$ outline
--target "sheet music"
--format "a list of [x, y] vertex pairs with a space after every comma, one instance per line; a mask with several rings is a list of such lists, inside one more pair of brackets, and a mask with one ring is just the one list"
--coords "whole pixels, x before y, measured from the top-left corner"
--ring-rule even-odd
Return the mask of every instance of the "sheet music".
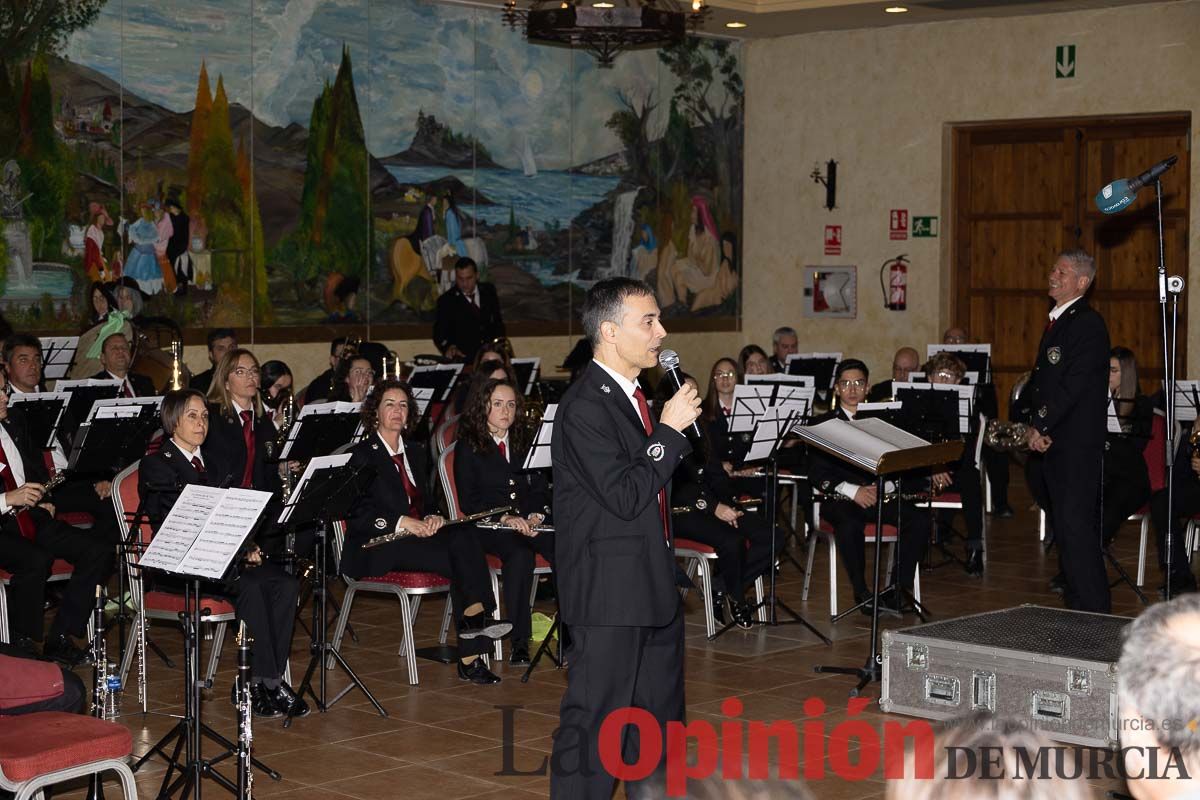
[[80, 336], [68, 336], [66, 337], [40, 337], [43, 354], [43, 377], [47, 380], [57, 380], [65, 377], [70, 367], [77, 349]]
[[152, 406], [157, 410], [161, 405], [162, 400], [161, 396], [147, 397], [103, 399], [94, 401], [85, 421], [95, 419], [132, 418], [139, 416], [143, 407]]
[[902, 409], [902, 403], [899, 401], [885, 401], [887, 402], [860, 403], [856, 409], [856, 415], [866, 412], [877, 411], [898, 411]]
[[417, 413], [419, 417], [425, 415], [427, 407], [433, 399], [434, 391], [433, 387], [410, 387], [417, 405]]
[[763, 460], [769, 458], [778, 441], [786, 430], [791, 429], [797, 417], [797, 411], [780, 406], [774, 406], [767, 409], [758, 420], [755, 430], [754, 438], [744, 457], [742, 462], [750, 462]]
[[59, 403], [58, 410], [55, 415], [48, 440], [40, 446], [44, 448], [52, 447], [54, 442], [54, 434], [61, 422], [63, 414], [69, 403], [71, 396], [71, 392], [34, 392], [11, 395], [8, 400], [10, 407], [16, 407], [23, 404]]
[[[351, 457], [350, 453], [315, 457], [309, 460], [305, 469], [290, 496], [292, 498], [298, 498], [302, 496], [302, 491], [311, 477], [316, 470], [342, 466], [348, 463]], [[286, 503], [277, 521], [281, 524], [286, 523], [290, 517], [294, 506]]]
[[541, 357], [528, 357], [526, 358], [513, 358], [511, 361], [513, 371], [520, 379], [521, 371], [517, 369], [518, 365], [531, 365], [529, 375], [525, 386], [521, 387], [522, 393], [526, 395], [530, 394], [539, 376]]
[[797, 429], [797, 433], [807, 439], [820, 442], [843, 457], [872, 471], [877, 468], [883, 456], [889, 452], [928, 445], [930, 443], [878, 419], [867, 419], [850, 421], [832, 419], [818, 424]]
[[435, 399], [441, 402], [448, 400], [457, 381], [465, 365], [461, 364], [438, 364], [436, 365], [423, 365], [414, 367], [408, 378], [409, 387], [415, 388], [420, 381], [419, 376], [429, 374], [435, 385], [446, 378], [436, 378], [437, 373], [452, 373], [441, 397]]
[[328, 402], [307, 404], [300, 409], [297, 419], [320, 414], [360, 413], [361, 403], [344, 401], [337, 401], [335, 402]]
[[773, 384], [739, 384], [735, 386], [732, 413], [729, 422], [729, 429], [731, 433], [749, 432], [754, 429], [756, 417], [761, 416], [770, 406], [775, 390]]
[[957, 352], [978, 353], [984, 353], [991, 357], [992, 347], [991, 343], [967, 344], [949, 344], [937, 343], [937, 344], [927, 344], [927, 358], [942, 352], [953, 353]]
[[534, 441], [526, 455], [523, 466], [524, 470], [551, 468], [551, 450], [552, 430], [558, 404], [548, 404], [544, 410], [541, 423], [535, 435]]
[[184, 489], [140, 561], [141, 565], [175, 573], [192, 575], [217, 580], [223, 576], [271, 498], [271, 493], [237, 488], [225, 489], [189, 484]]
[[1106, 433], [1120, 434], [1123, 433], [1120, 424], [1120, 420], [1116, 410], [1114, 401], [1110, 395], [1108, 401], [1106, 423]]
[[1174, 406], [1176, 420], [1180, 422], [1189, 422], [1197, 419], [1197, 409], [1200, 404], [1200, 380], [1175, 381]]

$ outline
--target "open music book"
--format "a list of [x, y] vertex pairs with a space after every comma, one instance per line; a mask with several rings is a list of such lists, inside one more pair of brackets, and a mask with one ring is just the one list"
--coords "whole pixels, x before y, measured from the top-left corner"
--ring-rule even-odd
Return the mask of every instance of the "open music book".
[[269, 492], [237, 488], [223, 489], [198, 485], [187, 485], [139, 561], [140, 566], [216, 580], [220, 580], [258, 522], [271, 497]]
[[870, 418], [850, 421], [833, 419], [814, 425], [795, 428], [794, 432], [808, 443], [874, 474], [883, 474], [956, 461], [961, 456], [962, 442], [956, 441], [933, 444], [879, 419]]

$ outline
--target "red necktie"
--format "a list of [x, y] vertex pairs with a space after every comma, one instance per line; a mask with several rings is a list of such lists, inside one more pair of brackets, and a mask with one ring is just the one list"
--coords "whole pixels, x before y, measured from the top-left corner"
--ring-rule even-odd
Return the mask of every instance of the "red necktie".
[[722, 411], [725, 416], [730, 416], [731, 414], [731, 409], [727, 407], [722, 406]]
[[502, 441], [498, 443], [499, 452], [506, 462], [508, 460], [506, 443]]
[[135, 396], [131, 388], [131, 386], [127, 378], [123, 381], [122, 388], [122, 397], [127, 398], [132, 398]]
[[205, 474], [206, 471], [204, 466], [198, 456], [193, 456], [191, 459], [191, 464], [197, 473], [201, 475]]
[[1057, 319], [1051, 318], [1046, 325], [1045, 332], [1049, 332], [1053, 327]]
[[240, 411], [243, 435], [246, 451], [246, 460], [240, 488], [251, 488], [253, 481], [255, 450], [255, 436], [253, 424], [253, 412], [249, 410]]
[[410, 478], [404, 463], [404, 457], [401, 452], [391, 457], [400, 475], [409, 503], [409, 515], [415, 519], [422, 519], [422, 495]]
[[[640, 387], [635, 389], [633, 394], [638, 406], [639, 411], [645, 432], [648, 436], [652, 434], [652, 425], [647, 401]], [[665, 487], [658, 492], [658, 500], [660, 515], [664, 529], [664, 536], [669, 545], [670, 539], [670, 518]]]
[[[25, 538], [31, 541], [36, 537], [36, 525], [28, 510], [18, 510], [15, 514], [20, 534]], [[4, 468], [2, 472], [5, 492], [13, 491], [18, 488], [16, 481], [4, 449], [0, 446], [0, 463]]]

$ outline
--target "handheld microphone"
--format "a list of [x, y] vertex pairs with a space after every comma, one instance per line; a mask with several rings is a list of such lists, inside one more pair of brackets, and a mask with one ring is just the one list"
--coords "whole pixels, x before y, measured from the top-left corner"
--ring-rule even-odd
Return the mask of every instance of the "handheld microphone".
[[1106, 186], [1095, 196], [1094, 201], [1098, 209], [1105, 214], [1113, 214], [1119, 212], [1132, 203], [1138, 191], [1148, 184], [1154, 181], [1177, 163], [1178, 158], [1175, 154], [1156, 164], [1133, 179], [1122, 179], [1114, 181]]
[[[679, 358], [676, 352], [668, 349], [660, 351], [659, 358], [659, 364], [663, 368], [677, 391], [683, 387], [683, 379], [679, 364]], [[697, 423], [692, 421], [686, 431], [690, 437], [699, 441], [703, 435]]]

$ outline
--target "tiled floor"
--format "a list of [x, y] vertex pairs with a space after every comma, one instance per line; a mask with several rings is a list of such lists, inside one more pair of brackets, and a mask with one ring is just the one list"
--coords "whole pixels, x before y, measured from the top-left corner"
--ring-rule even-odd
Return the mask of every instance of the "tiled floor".
[[[282, 774], [280, 782], [256, 774], [253, 791], [260, 796], [311, 800], [403, 798], [530, 798], [548, 795], [548, 779], [543, 773], [566, 675], [545, 662], [526, 685], [519, 681], [520, 670], [499, 666], [504, 682], [491, 688], [460, 684], [451, 667], [422, 661], [419, 687], [409, 687], [403, 661], [396, 653], [401, 640], [397, 605], [393, 599], [365, 595], [356, 600], [352, 622], [360, 641], [346, 641], [343, 653], [388, 711], [387, 719], [378, 715], [356, 690], [326, 714], [315, 713], [284, 731], [278, 721], [254, 725], [256, 755]], [[866, 659], [870, 619], [856, 614], [831, 626], [828, 616], [828, 570], [824, 548], [818, 551], [809, 601], [800, 601], [803, 575], [788, 563], [779, 579], [780, 596], [835, 641], [827, 648], [799, 626], [731, 632], [714, 643], [707, 642], [697, 595], [688, 596], [687, 688], [690, 719], [725, 720], [720, 703], [730, 696], [742, 700], [742, 718], [823, 723], [828, 753], [829, 734], [847, 717], [846, 702], [852, 679], [814, 673], [812, 666], [823, 663], [858, 665]], [[1043, 555], [1024, 489], [1015, 485], [1012, 498], [1017, 517], [991, 523], [988, 573], [981, 579], [970, 578], [954, 565], [923, 572], [924, 600], [938, 620], [1030, 602], [1057, 606], [1060, 600], [1045, 587], [1056, 568], [1056, 557]], [[182, 673], [152, 658], [147, 668], [151, 715], [137, 713], [132, 690], [122, 720], [133, 731], [136, 754], [144, 753], [174, 722], [164, 714], [180, 712]], [[235, 652], [227, 645], [212, 698], [204, 704], [204, 721], [227, 736], [234, 736], [234, 713], [227, 699]], [[883, 797], [882, 771], [863, 781], [841, 781], [828, 769], [826, 777], [809, 783], [817, 798], [836, 800]], [[418, 646], [436, 643], [441, 603], [427, 602], [418, 619]], [[1117, 550], [1124, 564], [1136, 570], [1137, 526], [1130, 524], [1122, 532]], [[152, 762], [137, 773], [142, 796], [155, 797], [164, 767]], [[155, 627], [154, 639], [176, 659], [180, 654], [180, 636], [168, 626]], [[1140, 606], [1132, 591], [1124, 587], [1114, 590], [1115, 613], [1134, 615]], [[307, 641], [298, 627], [292, 663], [298, 673], [307, 665]], [[806, 712], [804, 700], [818, 697], [827, 707], [818, 721]], [[884, 719], [874, 705], [862, 717], [879, 727]], [[332, 695], [346, 683], [335, 670], [329, 676]], [[886, 627], [910, 626], [915, 618], [885, 619]], [[511, 747], [503, 746], [505, 712], [511, 722]], [[225, 794], [211, 783], [204, 788], [211, 797]], [[1157, 587], [1158, 574], [1151, 568], [1147, 583]], [[877, 700], [879, 685], [873, 684], [867, 695]], [[849, 592], [842, 580], [842, 603], [849, 602]], [[1115, 786], [1095, 786], [1097, 797]], [[59, 796], [82, 797], [80, 790]], [[117, 797], [115, 783], [107, 795]]]

